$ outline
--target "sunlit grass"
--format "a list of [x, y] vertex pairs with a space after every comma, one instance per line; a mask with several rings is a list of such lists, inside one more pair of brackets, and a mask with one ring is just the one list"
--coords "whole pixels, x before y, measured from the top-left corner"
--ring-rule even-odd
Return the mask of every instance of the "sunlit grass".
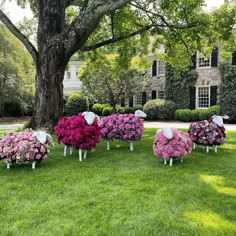
[[157, 235], [169, 236], [190, 235], [236, 235], [236, 200], [235, 196], [236, 182], [236, 132], [229, 132], [225, 145], [221, 146], [216, 155], [211, 149], [208, 155], [202, 148], [197, 148], [192, 154], [185, 158], [184, 162], [176, 161], [172, 167], [164, 165], [161, 158], [157, 159], [153, 154], [152, 147], [153, 140], [157, 129], [147, 129], [143, 141], [134, 144], [134, 152], [130, 152], [128, 143], [118, 142], [111, 143], [111, 151], [106, 151], [106, 142], [101, 142], [97, 147], [95, 152], [89, 152], [86, 161], [78, 162], [78, 154], [76, 150], [71, 157], [63, 157], [63, 145], [57, 145], [52, 149], [48, 160], [43, 162], [33, 171], [30, 164], [14, 165], [7, 171], [5, 163], [0, 163], [0, 235], [15, 235], [19, 236], [36, 235], [102, 235], [115, 236], [132, 235], [136, 236]]

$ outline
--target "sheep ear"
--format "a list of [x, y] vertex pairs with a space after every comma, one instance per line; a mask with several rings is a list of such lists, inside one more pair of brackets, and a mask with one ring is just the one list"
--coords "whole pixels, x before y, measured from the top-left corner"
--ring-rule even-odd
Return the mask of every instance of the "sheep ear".
[[147, 114], [140, 110], [136, 110], [135, 112], [135, 116], [141, 118], [146, 118], [147, 116]]
[[91, 112], [83, 112], [82, 115], [85, 119], [88, 125], [92, 125], [96, 117], [95, 113]]
[[171, 139], [173, 138], [173, 134], [171, 128], [164, 128], [163, 130], [163, 134], [166, 138]]
[[213, 122], [214, 122], [220, 127], [221, 127], [225, 124], [223, 124], [223, 118], [221, 116], [217, 116], [213, 118]]
[[33, 137], [36, 137], [41, 144], [45, 144], [46, 143], [46, 139], [47, 135], [46, 132], [40, 131], [39, 132], [35, 132], [33, 133]]
[[222, 115], [223, 119], [229, 119], [229, 116], [228, 115], [224, 115], [223, 117]]

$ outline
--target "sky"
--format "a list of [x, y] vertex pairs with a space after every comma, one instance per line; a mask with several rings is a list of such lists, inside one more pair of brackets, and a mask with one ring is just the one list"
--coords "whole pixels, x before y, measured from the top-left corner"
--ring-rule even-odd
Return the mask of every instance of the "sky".
[[[26, 9], [21, 9], [21, 8], [17, 6], [16, 1], [14, 1], [14, 0], [10, 2], [11, 1], [7, 0], [4, 7], [4, 12], [7, 13], [12, 22], [15, 23], [23, 19], [23, 17], [32, 18], [32, 14], [29, 8], [28, 6]], [[207, 9], [211, 9], [213, 7], [218, 7], [225, 2], [223, 1], [225, 0], [206, 0], [207, 8]]]

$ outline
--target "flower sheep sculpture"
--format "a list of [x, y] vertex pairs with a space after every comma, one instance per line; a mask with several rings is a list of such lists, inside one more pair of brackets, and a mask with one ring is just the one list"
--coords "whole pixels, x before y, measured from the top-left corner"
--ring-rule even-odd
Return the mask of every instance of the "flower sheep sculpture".
[[134, 114], [118, 114], [120, 115], [115, 114], [102, 118], [99, 124], [101, 128], [101, 135], [103, 139], [107, 140], [107, 150], [110, 150], [110, 141], [117, 140], [125, 141], [130, 142], [130, 151], [134, 151], [133, 141], [139, 141], [141, 138], [143, 134], [144, 127], [140, 118], [145, 118], [146, 114], [142, 111], [141, 110], [137, 110]]
[[7, 167], [9, 170], [12, 163], [32, 162], [32, 169], [35, 169], [35, 165], [41, 161], [47, 159], [48, 155], [50, 151], [48, 148], [49, 145], [53, 145], [51, 136], [42, 130], [37, 132], [28, 132], [10, 133], [3, 137], [0, 143], [0, 159], [7, 163]]
[[158, 157], [159, 156], [161, 156], [164, 160], [164, 164], [167, 164], [167, 160], [170, 160], [170, 165], [171, 167], [173, 163], [173, 159], [181, 158], [181, 162], [183, 161], [183, 157], [185, 156], [192, 151], [192, 142], [188, 134], [178, 130], [169, 128], [165, 128], [160, 130], [156, 133], [153, 146], [154, 155]]
[[195, 149], [196, 144], [203, 145], [203, 147], [206, 147], [206, 151], [208, 154], [209, 150], [209, 146], [214, 146], [214, 150], [216, 154], [217, 152], [217, 146], [218, 146], [224, 143], [224, 140], [226, 136], [225, 134], [225, 130], [224, 126], [223, 119], [227, 119], [230, 117], [226, 116], [218, 116], [214, 115], [210, 119], [192, 123], [189, 128], [188, 132], [191, 139], [193, 143], [193, 149]]
[[79, 115], [60, 119], [56, 127], [55, 126], [55, 131], [57, 138], [57, 142], [65, 144], [64, 151], [64, 156], [66, 156], [67, 148], [69, 145], [70, 149], [70, 155], [73, 149], [79, 149], [79, 160], [86, 159], [87, 155], [87, 151], [95, 148], [97, 143], [100, 142], [100, 128], [98, 125], [98, 120], [93, 112], [84, 112], [77, 114]]

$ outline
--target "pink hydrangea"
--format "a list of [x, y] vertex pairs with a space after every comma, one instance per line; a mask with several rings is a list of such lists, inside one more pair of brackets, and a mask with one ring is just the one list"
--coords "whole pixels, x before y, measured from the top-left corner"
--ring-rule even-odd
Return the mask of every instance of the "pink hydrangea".
[[105, 117], [100, 120], [99, 124], [101, 128], [101, 134], [102, 138], [110, 140], [114, 140], [115, 139], [125, 141], [138, 141], [141, 139], [143, 132], [144, 127], [140, 119], [133, 114], [121, 114], [119, 115], [115, 114], [110, 116]]
[[47, 158], [49, 152], [48, 147], [48, 146], [52, 144], [52, 140], [48, 135], [45, 144], [40, 143], [37, 138], [38, 137], [33, 136], [33, 132], [20, 132], [18, 133], [11, 133], [5, 136], [0, 142], [0, 160], [4, 160], [4, 161], [9, 163], [31, 161], [40, 161]]
[[212, 119], [208, 119], [210, 120], [206, 120], [192, 123], [189, 128], [188, 132], [191, 139], [194, 143], [211, 146], [214, 145], [220, 145], [224, 143], [225, 136], [225, 128], [223, 127], [218, 126]]
[[185, 133], [181, 131], [176, 130], [172, 130], [173, 138], [169, 139], [164, 136], [163, 132], [158, 132], [155, 137], [153, 147], [154, 155], [163, 157], [164, 159], [177, 158], [182, 157], [186, 155], [192, 151], [192, 142], [188, 135], [188, 134]]
[[67, 146], [71, 146], [75, 149], [79, 149], [90, 150], [95, 148], [97, 143], [100, 142], [100, 127], [98, 126], [98, 122], [96, 118], [95, 119], [92, 125], [88, 125], [85, 119], [82, 114], [82, 113], [77, 114], [79, 115], [60, 119], [56, 127], [55, 128], [55, 132], [57, 136], [57, 139], [58, 143], [62, 143]]

